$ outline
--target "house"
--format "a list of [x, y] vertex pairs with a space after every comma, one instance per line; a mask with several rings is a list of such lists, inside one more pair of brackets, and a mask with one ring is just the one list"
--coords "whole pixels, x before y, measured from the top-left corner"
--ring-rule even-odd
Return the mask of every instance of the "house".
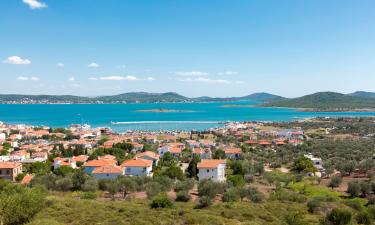
[[84, 163], [88, 160], [88, 156], [86, 155], [80, 155], [76, 156], [73, 156], [73, 159], [77, 162]]
[[108, 159], [99, 159], [95, 160], [92, 160], [88, 161], [81, 166], [83, 167], [85, 172], [91, 174], [95, 168], [99, 167], [108, 166], [114, 166], [118, 163], [117, 162], [116, 160]]
[[314, 157], [311, 153], [307, 154], [306, 154], [303, 156], [309, 159], [313, 162], [314, 167], [319, 171], [321, 171], [325, 168], [323, 168], [323, 163], [321, 158]]
[[30, 154], [25, 150], [20, 150], [18, 151], [13, 151], [10, 155], [10, 161], [19, 162], [26, 159], [30, 158]]
[[200, 146], [200, 143], [195, 140], [186, 140], [185, 142], [187, 143], [185, 144], [191, 148], [195, 148]]
[[153, 162], [152, 160], [148, 160], [136, 157], [136, 158], [130, 160], [124, 161], [121, 165], [122, 169], [123, 167], [124, 173], [125, 175], [136, 176], [152, 176], [152, 168]]
[[202, 139], [198, 142], [200, 142], [200, 146], [204, 148], [210, 148], [215, 146], [215, 142], [211, 140], [203, 139]]
[[244, 141], [244, 144], [251, 146], [256, 146], [258, 143], [258, 141], [253, 139], [249, 139], [251, 140]]
[[135, 156], [138, 158], [149, 160], [153, 161], [153, 165], [156, 166], [157, 166], [157, 164], [159, 160], [160, 156], [158, 154], [151, 151], [144, 151], [146, 152], [139, 153]]
[[261, 140], [257, 143], [260, 145], [264, 147], [267, 147], [272, 145], [272, 143], [270, 141], [266, 140]]
[[0, 178], [3, 179], [8, 179], [12, 181], [15, 181], [15, 179], [17, 176], [17, 175], [22, 173], [22, 164], [17, 162], [0, 162]]
[[210, 179], [217, 182], [221, 182], [225, 181], [225, 169], [226, 165], [225, 160], [220, 160], [206, 159], [197, 164], [198, 171], [199, 169], [198, 176], [199, 180]]
[[242, 152], [240, 148], [228, 148], [226, 149], [225, 150], [225, 154], [226, 158], [231, 159], [238, 159], [242, 158]]
[[157, 142], [157, 136], [153, 135], [148, 135], [144, 137], [144, 138], [146, 142], [146, 143], [151, 144], [153, 144]]
[[210, 149], [194, 148], [193, 151], [193, 155], [197, 155], [202, 159], [210, 159], [212, 156], [211, 150]]
[[70, 167], [74, 169], [78, 166], [76, 166], [76, 161], [72, 158], [66, 158], [56, 157], [54, 160], [53, 165], [54, 169], [56, 169], [62, 166], [66, 166]]
[[112, 165], [104, 165], [106, 166], [97, 167], [92, 171], [92, 175], [97, 179], [114, 179], [118, 177], [119, 176], [124, 175], [124, 171], [123, 170], [120, 166]]

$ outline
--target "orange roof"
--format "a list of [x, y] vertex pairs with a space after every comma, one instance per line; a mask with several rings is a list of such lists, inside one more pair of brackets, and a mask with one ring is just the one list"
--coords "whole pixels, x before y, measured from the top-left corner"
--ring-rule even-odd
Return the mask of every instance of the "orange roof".
[[115, 156], [111, 155], [107, 155], [109, 154], [103, 156], [99, 156], [98, 159], [101, 160], [114, 160], [117, 158]]
[[122, 174], [123, 172], [122, 168], [118, 166], [108, 165], [106, 166], [96, 167], [93, 171], [92, 173], [95, 174]]
[[121, 167], [148, 167], [152, 166], [153, 162], [153, 161], [140, 158], [135, 158], [130, 160], [124, 161], [121, 165]]
[[242, 153], [241, 149], [239, 148], [229, 148], [225, 150], [225, 154], [238, 154]]
[[26, 174], [22, 180], [21, 183], [22, 184], [26, 185], [30, 183], [33, 178], [33, 176], [29, 174]]
[[173, 147], [171, 148], [169, 148], [169, 152], [173, 153], [178, 154], [182, 152], [182, 149], [181, 148]]
[[225, 160], [209, 159], [211, 160], [203, 160], [199, 163], [198, 163], [197, 167], [200, 168], [215, 168], [220, 164], [225, 164]]
[[271, 142], [266, 140], [260, 140], [259, 143], [261, 145], [271, 145]]
[[97, 167], [113, 165], [113, 166], [116, 165], [117, 161], [116, 160], [100, 159], [98, 160], [94, 160], [88, 161], [82, 166], [85, 167]]
[[204, 150], [200, 148], [194, 148], [193, 153], [198, 154], [203, 154], [204, 152]]
[[88, 156], [84, 155], [77, 155], [79, 156], [75, 156], [72, 158], [76, 161], [81, 162], [86, 162], [88, 158]]
[[257, 144], [258, 143], [257, 140], [248, 140], [243, 143], [247, 144]]
[[141, 153], [140, 153], [136, 155], [136, 157], [140, 157], [147, 156], [154, 159], [159, 159], [159, 154], [155, 153], [151, 151], [146, 151]]
[[21, 163], [11, 162], [0, 162], [0, 169], [13, 169], [18, 167], [22, 165]]

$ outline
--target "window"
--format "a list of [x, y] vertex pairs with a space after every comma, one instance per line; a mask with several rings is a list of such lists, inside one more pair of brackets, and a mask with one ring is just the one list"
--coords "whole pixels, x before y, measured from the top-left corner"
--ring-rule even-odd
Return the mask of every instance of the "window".
[[209, 173], [209, 169], [207, 169], [207, 173]]
[[0, 176], [2, 174], [2, 170], [0, 170]]
[[9, 175], [10, 174], [10, 170], [7, 170], [7, 174]]

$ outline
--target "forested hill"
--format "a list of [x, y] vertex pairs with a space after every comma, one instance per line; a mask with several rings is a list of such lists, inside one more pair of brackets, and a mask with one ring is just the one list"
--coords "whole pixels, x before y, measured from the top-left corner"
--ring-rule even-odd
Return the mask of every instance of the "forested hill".
[[84, 97], [68, 95], [0, 95], [0, 103], [7, 104], [22, 104], [39, 103], [44, 104], [51, 103], [49, 104], [58, 103], [89, 103], [93, 104], [98, 103], [147, 103], [170, 102], [206, 102], [229, 101], [239, 101], [244, 100], [264, 102], [272, 102], [272, 101], [284, 99], [283, 97], [266, 93], [255, 93], [247, 96], [241, 97], [217, 98], [207, 97], [189, 98], [173, 92], [159, 93], [135, 92], [131, 92], [122, 94], [108, 96], [88, 97]]
[[264, 104], [263, 106], [272, 107], [285, 107], [306, 109], [328, 111], [354, 110], [369, 109], [375, 109], [375, 98], [361, 97], [332, 92], [320, 92], [313, 94], [291, 99], [273, 102]]

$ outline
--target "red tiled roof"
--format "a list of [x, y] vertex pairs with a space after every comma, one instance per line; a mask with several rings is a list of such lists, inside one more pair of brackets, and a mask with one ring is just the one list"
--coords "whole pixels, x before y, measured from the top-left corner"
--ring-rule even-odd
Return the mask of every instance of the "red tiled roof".
[[94, 160], [88, 161], [82, 166], [85, 167], [95, 167], [108, 166], [112, 165], [112, 166], [116, 165], [117, 161], [115, 160], [111, 160], [101, 159], [99, 160]]
[[95, 174], [121, 174], [123, 173], [123, 169], [120, 167], [118, 166], [108, 165], [106, 166], [96, 167], [93, 171], [92, 173]]
[[213, 159], [209, 159], [207, 160], [203, 160], [199, 163], [198, 163], [197, 167], [200, 168], [215, 168], [219, 165], [221, 164], [225, 164], [225, 160], [217, 160]]
[[18, 167], [22, 165], [21, 163], [11, 162], [0, 162], [0, 169], [13, 169]]
[[140, 158], [135, 158], [130, 160], [124, 161], [121, 165], [121, 167], [148, 167], [152, 166], [153, 162], [153, 161]]
[[159, 154], [155, 153], [151, 151], [147, 151], [140, 153], [135, 156], [139, 158], [140, 157], [147, 156], [154, 159], [159, 159]]
[[225, 154], [238, 154], [242, 153], [241, 149], [239, 148], [227, 148], [229, 149], [225, 149]]

